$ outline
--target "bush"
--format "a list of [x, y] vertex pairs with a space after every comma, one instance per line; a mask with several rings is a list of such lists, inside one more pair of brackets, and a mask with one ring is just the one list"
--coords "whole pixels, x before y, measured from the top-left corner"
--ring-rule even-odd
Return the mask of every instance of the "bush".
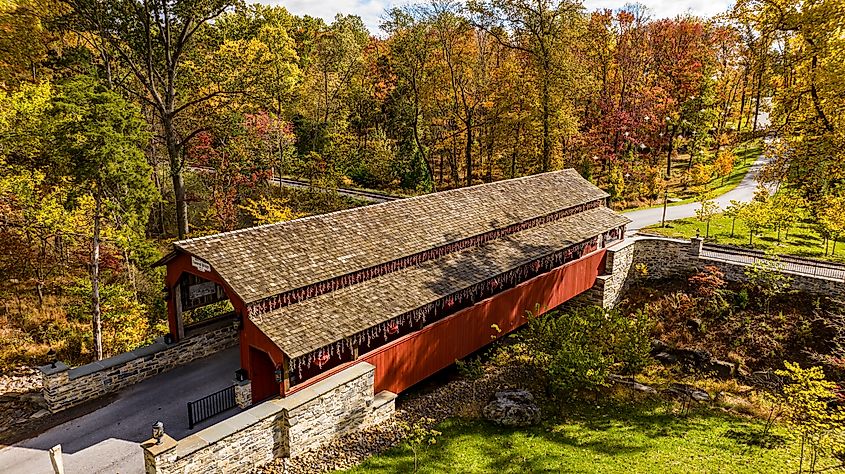
[[607, 385], [608, 377], [615, 369], [632, 375], [648, 363], [649, 338], [651, 323], [647, 312], [641, 311], [629, 318], [614, 310], [607, 311], [599, 307], [588, 307], [565, 313], [553, 312], [537, 317], [531, 317], [527, 328], [522, 337], [526, 350], [537, 369], [544, 373], [552, 389], [564, 392], [593, 391]]
[[[145, 306], [136, 299], [134, 293], [122, 285], [118, 284], [105, 283], [100, 287], [103, 342], [105, 353], [109, 356], [130, 351], [146, 343], [151, 342], [153, 335], [150, 330], [150, 322], [147, 316]], [[91, 292], [90, 280], [82, 279], [75, 286], [70, 288], [70, 294], [76, 298], [68, 310], [69, 320], [73, 323], [84, 324], [86, 342], [83, 347], [91, 347], [92, 341], [90, 296]], [[64, 338], [71, 343], [67, 350], [81, 349], [83, 338], [79, 333], [70, 338]]]

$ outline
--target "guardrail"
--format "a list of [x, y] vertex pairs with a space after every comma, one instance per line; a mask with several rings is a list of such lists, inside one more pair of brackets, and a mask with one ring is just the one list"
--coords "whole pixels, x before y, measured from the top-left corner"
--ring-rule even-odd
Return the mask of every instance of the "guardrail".
[[196, 424], [208, 419], [218, 414], [233, 408], [236, 406], [235, 391], [235, 384], [193, 402], [187, 402], [189, 429], [193, 429]]
[[776, 261], [781, 264], [783, 270], [795, 273], [841, 280], [845, 281], [845, 265], [836, 263], [784, 255], [772, 256], [759, 251], [715, 244], [705, 244], [702, 248], [701, 257], [720, 259], [750, 265], [763, 261]]

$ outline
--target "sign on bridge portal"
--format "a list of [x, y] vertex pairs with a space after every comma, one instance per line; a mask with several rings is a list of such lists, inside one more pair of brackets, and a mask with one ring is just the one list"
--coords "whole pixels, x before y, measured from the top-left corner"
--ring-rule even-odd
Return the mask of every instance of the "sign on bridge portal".
[[216, 284], [213, 282], [206, 282], [198, 284], [189, 286], [189, 299], [195, 300], [201, 298], [205, 296], [212, 295], [216, 294]]
[[202, 272], [210, 272], [211, 268], [210, 264], [203, 260], [193, 256], [191, 258], [192, 266], [198, 270]]

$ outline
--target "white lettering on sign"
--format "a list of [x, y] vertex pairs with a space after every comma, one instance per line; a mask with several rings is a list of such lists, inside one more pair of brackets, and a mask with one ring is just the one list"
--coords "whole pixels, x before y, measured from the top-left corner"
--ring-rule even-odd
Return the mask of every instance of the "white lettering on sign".
[[214, 282], [206, 282], [190, 286], [189, 287], [189, 298], [193, 300], [201, 298], [205, 296], [212, 295], [216, 293], [216, 286]]
[[204, 272], [210, 272], [211, 268], [209, 264], [203, 260], [193, 256], [191, 258], [192, 265], [198, 270]]

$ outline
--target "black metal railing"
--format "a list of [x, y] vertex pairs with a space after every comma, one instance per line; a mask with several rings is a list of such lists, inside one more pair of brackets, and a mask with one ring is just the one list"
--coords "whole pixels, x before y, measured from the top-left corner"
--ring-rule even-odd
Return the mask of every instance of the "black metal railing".
[[719, 259], [748, 265], [752, 265], [762, 261], [777, 261], [782, 270], [805, 275], [822, 277], [840, 280], [845, 280], [845, 265], [837, 263], [784, 255], [772, 256], [760, 251], [728, 246], [712, 244], [705, 244], [702, 249], [701, 257]]
[[235, 397], [235, 386], [233, 385], [192, 402], [187, 402], [189, 429], [193, 429], [196, 424], [208, 419], [218, 414], [233, 408], [236, 406]]

